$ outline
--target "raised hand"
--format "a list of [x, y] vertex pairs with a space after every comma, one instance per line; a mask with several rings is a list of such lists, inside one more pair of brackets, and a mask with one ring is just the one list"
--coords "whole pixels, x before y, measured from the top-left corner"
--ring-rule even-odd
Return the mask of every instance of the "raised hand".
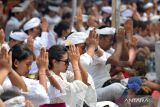
[[136, 37], [132, 37], [131, 40], [130, 42], [129, 40], [129, 48], [136, 48], [137, 44], [137, 40]]
[[70, 61], [71, 61], [74, 74], [75, 81], [76, 80], [81, 80], [82, 82], [82, 79], [80, 71], [79, 64], [80, 54], [78, 48], [75, 47], [75, 45], [70, 45], [68, 52]]
[[69, 48], [68, 55], [69, 53], [69, 58], [71, 62], [72, 63], [79, 62], [80, 56], [80, 55], [79, 51], [77, 47], [74, 46], [76, 45], [70, 45]]
[[82, 10], [81, 7], [78, 7], [77, 9], [76, 22], [76, 26], [79, 31], [80, 29], [83, 25]]
[[32, 36], [29, 35], [27, 41], [27, 47], [33, 51], [33, 44], [34, 40], [33, 40]]
[[98, 47], [99, 41], [99, 37], [94, 28], [91, 32], [90, 30], [89, 37], [87, 39], [86, 44], [87, 42], [87, 46], [90, 46], [88, 47], [93, 46], [96, 48]]
[[46, 18], [42, 17], [41, 22], [42, 20], [41, 28], [42, 26], [42, 32], [47, 32], [48, 30], [48, 26], [49, 26], [47, 21]]
[[129, 19], [125, 22], [124, 27], [127, 35], [127, 39], [131, 39], [131, 37], [133, 34], [133, 23], [132, 19]]
[[11, 71], [12, 67], [12, 55], [11, 51], [8, 55], [7, 49], [4, 48], [4, 46], [1, 50], [1, 54], [0, 61], [1, 68], [4, 68], [10, 71]]
[[120, 27], [118, 30], [118, 32], [116, 36], [117, 43], [118, 42], [124, 42], [125, 38], [125, 31], [124, 27]]
[[0, 29], [0, 44], [4, 42], [5, 36], [4, 30], [2, 29]]
[[49, 64], [48, 57], [48, 51], [47, 53], [45, 48], [42, 48], [40, 54], [40, 55], [37, 59], [37, 65], [39, 69], [43, 69], [44, 70], [40, 70], [40, 71], [44, 71], [45, 68], [46, 71], [48, 68], [48, 62]]

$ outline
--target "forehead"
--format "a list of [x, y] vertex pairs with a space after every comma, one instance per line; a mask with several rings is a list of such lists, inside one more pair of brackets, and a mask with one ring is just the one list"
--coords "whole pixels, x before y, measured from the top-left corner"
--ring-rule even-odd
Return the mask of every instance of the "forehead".
[[113, 38], [113, 35], [100, 35], [100, 38], [109, 38], [107, 39]]
[[20, 62], [28, 63], [26, 62], [32, 62], [34, 58], [31, 54], [30, 56], [29, 56], [25, 59]]

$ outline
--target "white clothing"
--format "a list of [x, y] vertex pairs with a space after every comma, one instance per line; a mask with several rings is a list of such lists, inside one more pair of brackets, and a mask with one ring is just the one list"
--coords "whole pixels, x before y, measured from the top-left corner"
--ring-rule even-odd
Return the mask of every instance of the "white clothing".
[[6, 107], [25, 107], [25, 97], [23, 96], [19, 96], [12, 98], [4, 102], [5, 106]]
[[73, 32], [73, 33], [69, 35], [65, 41], [65, 46], [68, 46], [72, 44], [78, 44], [85, 43], [85, 42], [88, 37], [88, 35], [86, 33], [82, 32]]
[[[66, 94], [66, 95], [67, 96], [63, 97], [66, 104], [70, 106], [71, 107], [82, 107], [83, 105], [83, 103], [87, 87], [83, 82], [78, 80], [74, 80], [74, 74], [70, 71], [66, 71], [66, 73], [60, 73], [61, 77], [60, 77], [53, 72], [51, 71], [52, 76], [54, 76], [54, 77], [58, 82], [60, 85], [63, 91], [64, 90]], [[52, 99], [51, 97], [50, 99]]]
[[80, 59], [82, 64], [84, 64], [86, 68], [87, 68], [89, 73], [92, 77], [94, 81], [96, 89], [97, 88], [103, 87], [102, 86], [104, 83], [105, 82], [111, 78], [109, 72], [110, 67], [111, 66], [107, 65], [106, 64], [107, 59], [111, 56], [111, 54], [103, 52], [103, 55], [101, 57], [97, 57], [95, 54], [92, 60], [92, 57], [90, 56], [86, 53], [82, 55], [81, 55]]
[[4, 90], [2, 86], [0, 84], [0, 96], [4, 91]]
[[57, 45], [65, 45], [65, 40], [61, 38], [58, 38], [57, 41]]
[[60, 22], [61, 21], [61, 17], [56, 15], [57, 16], [51, 17], [50, 16], [46, 14], [44, 17], [45, 17], [48, 22], [49, 26], [49, 29], [52, 30], [53, 30], [54, 26]]
[[[88, 72], [88, 78], [87, 83], [90, 84], [87, 89], [87, 91], [85, 97], [85, 103], [90, 107], [95, 107], [96, 106], [97, 98], [95, 87], [94, 82], [90, 74]], [[73, 71], [72, 67], [71, 62], [68, 67], [68, 70], [73, 72]]]
[[103, 107], [107, 105], [109, 105], [109, 107], [120, 107], [118, 105], [110, 101], [101, 101], [103, 102], [98, 102], [96, 105], [96, 107]]
[[93, 58], [86, 53], [82, 55], [81, 54], [80, 60], [83, 65], [85, 65], [92, 77], [94, 81], [96, 89], [97, 95], [97, 100], [100, 101], [111, 101], [120, 96], [121, 96], [124, 91], [126, 87], [119, 83], [115, 83], [108, 86], [102, 88], [103, 84], [108, 80], [111, 78], [109, 73], [110, 67], [110, 65], [106, 65], [107, 58], [108, 59], [111, 55], [112, 54], [105, 52], [102, 53], [104, 54], [100, 57], [98, 57], [94, 55]]
[[[34, 107], [39, 107], [39, 105], [45, 104], [50, 102], [49, 99], [49, 98], [44, 88], [39, 82], [38, 80], [35, 80], [27, 78], [22, 76], [22, 78], [24, 81], [27, 87], [28, 92], [22, 92], [22, 90], [18, 90], [18, 93], [19, 91], [21, 95], [25, 96], [25, 98], [31, 101], [34, 105]], [[4, 90], [11, 90], [15, 91], [14, 85], [13, 87], [12, 84], [10, 80], [8, 79], [10, 78], [6, 78], [6, 79], [3, 84], [2, 86]]]
[[[34, 53], [36, 56], [36, 57], [40, 55], [40, 49], [44, 47], [45, 48], [47, 48], [48, 42], [48, 32], [43, 32], [42, 31], [41, 36], [40, 38], [39, 36], [34, 39], [33, 48], [34, 46]], [[27, 43], [27, 39], [26, 38], [25, 43]]]
[[56, 44], [56, 36], [55, 31], [54, 33], [52, 29], [52, 32], [50, 29], [49, 33], [48, 38], [47, 50], [48, 49], [54, 45]]
[[19, 28], [23, 22], [24, 21], [19, 21], [17, 18], [12, 16], [10, 19], [11, 20], [7, 20], [9, 21], [7, 22], [5, 30], [6, 40], [9, 41], [9, 36], [11, 32], [12, 31], [18, 29], [19, 29]]
[[39, 56], [40, 54], [40, 50], [42, 47], [46, 48], [47, 47], [48, 39], [48, 32], [42, 32], [41, 35], [41, 37], [36, 37], [34, 41], [34, 45], [33, 43], [34, 47], [34, 52], [36, 56]]
[[40, 26], [41, 20], [39, 18], [35, 17], [29, 20], [29, 21], [24, 24], [23, 29], [25, 31], [29, 30], [36, 27]]
[[101, 88], [96, 89], [97, 93], [97, 100], [100, 101], [111, 101], [115, 100], [115, 99], [120, 97], [120, 95], [121, 97], [123, 93], [126, 88], [126, 87], [119, 83], [112, 83], [111, 85]]

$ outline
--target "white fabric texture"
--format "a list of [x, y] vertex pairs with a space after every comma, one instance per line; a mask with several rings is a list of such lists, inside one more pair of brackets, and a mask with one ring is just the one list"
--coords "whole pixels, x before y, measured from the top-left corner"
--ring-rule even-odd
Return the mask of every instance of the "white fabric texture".
[[18, 41], [25, 41], [23, 40], [27, 39], [28, 35], [25, 33], [21, 31], [22, 32], [11, 32], [10, 35], [11, 38]]
[[[97, 57], [95, 54], [92, 60], [94, 61], [89, 65], [89, 63], [87, 69], [88, 67], [88, 71], [90, 75], [91, 75], [94, 81], [95, 85], [96, 89], [97, 88], [103, 87], [102, 86], [104, 83], [105, 82], [109, 79], [111, 78], [109, 73], [110, 67], [110, 65], [106, 65], [107, 58], [108, 59], [111, 55], [111, 54], [104, 52], [103, 51], [103, 55], [101, 57]], [[86, 63], [86, 66], [88, 62], [87, 61], [88, 60], [84, 60], [86, 61], [84, 63], [82, 61], [83, 65], [85, 63]], [[84, 58], [86, 59], [87, 59], [88, 58]]]
[[57, 41], [57, 45], [65, 45], [65, 40], [61, 38], [58, 38]]
[[11, 11], [12, 11], [12, 13], [22, 12], [26, 9], [24, 7], [18, 6], [17, 7], [13, 7]]
[[23, 96], [19, 96], [12, 98], [4, 102], [5, 106], [6, 107], [25, 107], [25, 97]]
[[86, 33], [82, 32], [73, 32], [73, 33], [69, 35], [65, 41], [65, 46], [68, 46], [72, 44], [76, 44], [85, 43], [86, 40], [88, 36]]
[[123, 93], [126, 88], [126, 87], [119, 83], [114, 83], [110, 85], [105, 87], [96, 89], [97, 91], [97, 100], [100, 101], [111, 101], [115, 100], [115, 99], [120, 97]]
[[67, 105], [69, 105], [71, 107], [82, 107], [86, 91], [87, 87], [82, 81], [76, 80], [75, 80], [71, 82], [66, 81], [68, 80], [70, 81], [74, 78], [72, 76], [71, 78], [72, 72], [68, 73], [63, 73], [59, 74], [61, 75], [61, 77], [57, 76], [54, 72], [51, 71], [52, 75], [59, 83], [62, 88], [65, 92], [66, 93], [66, 97], [64, 97], [64, 99]]
[[102, 11], [109, 14], [112, 14], [112, 7], [110, 6], [105, 6], [101, 8]]
[[56, 34], [52, 31], [50, 29], [48, 36], [48, 40], [47, 49], [48, 49], [54, 45], [56, 44]]
[[19, 21], [17, 18], [12, 16], [9, 20], [6, 25], [5, 31], [6, 39], [9, 40], [9, 36], [11, 32], [12, 31], [16, 29], [19, 29], [20, 25], [24, 22], [23, 21]]
[[23, 29], [25, 31], [26, 31], [35, 27], [40, 26], [40, 19], [36, 17], [29, 20], [29, 21], [24, 24]]
[[103, 102], [98, 102], [96, 106], [97, 107], [103, 107], [107, 105], [109, 105], [109, 107], [120, 107], [118, 105], [110, 101], [101, 101]]
[[[47, 48], [48, 42], [48, 32], [43, 32], [42, 31], [41, 36], [40, 38], [39, 36], [35, 38], [33, 44], [34, 50], [34, 54], [37, 56], [41, 55], [40, 54], [40, 49], [44, 47], [45, 48]], [[25, 43], [27, 43], [27, 39], [26, 38]]]
[[[85, 96], [85, 100], [84, 98], [86, 104], [90, 106], [88, 107], [95, 107], [96, 105], [97, 100], [97, 96], [95, 88], [94, 82], [90, 74], [88, 72], [88, 78], [87, 82], [89, 85], [86, 92]], [[68, 67], [68, 71], [73, 71], [71, 63], [70, 63]], [[69, 79], [71, 80], [75, 79], [73, 78]], [[72, 77], [73, 73], [72, 75], [69, 76]], [[67, 71], [66, 73], [68, 73]]]
[[96, 89], [97, 95], [97, 100], [100, 101], [111, 101], [120, 96], [121, 96], [126, 87], [119, 83], [115, 83], [106, 87], [102, 88], [101, 88], [104, 83], [105, 82], [109, 79], [111, 78], [109, 74], [110, 66], [108, 69], [106, 65], [105, 65], [107, 60], [111, 55], [110, 53], [104, 52], [102, 56], [100, 57], [94, 56], [93, 58], [86, 53], [82, 55], [81, 54], [80, 60], [83, 65], [85, 65], [92, 77], [94, 81]]
[[116, 30], [115, 28], [111, 27], [107, 27], [100, 29], [96, 29], [97, 34], [106, 35], [114, 35]]
[[49, 25], [49, 28], [53, 30], [54, 26], [57, 24], [62, 20], [60, 16], [57, 15], [53, 17], [50, 17], [50, 16], [46, 14], [44, 17], [45, 17]]
[[[22, 76], [22, 78], [24, 81], [27, 87], [28, 91], [29, 92], [22, 92], [22, 90], [17, 90], [19, 91], [21, 95], [25, 96], [25, 98], [31, 101], [34, 105], [34, 107], [39, 107], [39, 105], [48, 103], [50, 102], [49, 99], [48, 95], [45, 90], [43, 86], [40, 84], [38, 80], [35, 80], [27, 78]], [[12, 86], [11, 82], [8, 77], [7, 79], [6, 77], [6, 79], [3, 84], [2, 86], [4, 90], [9, 90], [18, 91], [16, 90], [15, 90], [14, 86]]]

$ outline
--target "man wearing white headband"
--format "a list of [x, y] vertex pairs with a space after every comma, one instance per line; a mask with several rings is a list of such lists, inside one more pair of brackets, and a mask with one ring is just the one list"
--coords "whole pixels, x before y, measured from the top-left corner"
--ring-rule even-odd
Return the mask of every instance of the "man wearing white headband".
[[[112, 97], [109, 93], [109, 96], [106, 95], [107, 98], [101, 99], [102, 95], [103, 94], [107, 94], [118, 84], [113, 85], [110, 87], [108, 87], [106, 91], [103, 91], [103, 89], [100, 95], [98, 92], [96, 96], [96, 94], [95, 88], [99, 88], [97, 87], [97, 82], [95, 87], [92, 79], [93, 78], [94, 80], [94, 76], [97, 74], [93, 75], [91, 72], [91, 68], [94, 67], [92, 70], [96, 68], [96, 66], [100, 64], [103, 65], [105, 65], [107, 57], [103, 50], [98, 46], [99, 41], [98, 39], [98, 35], [97, 35], [95, 30], [93, 30], [92, 32], [91, 30], [89, 37], [84, 33], [77, 32], [70, 35], [68, 37], [66, 41], [67, 44], [75, 44], [75, 45], [80, 51], [81, 56], [80, 59], [80, 63], [86, 67], [88, 71], [89, 72], [88, 77], [89, 77], [88, 80], [90, 80], [91, 84], [91, 90], [87, 92], [87, 96], [92, 96], [92, 99], [90, 99], [87, 97], [88, 99], [86, 101], [87, 105], [92, 105], [91, 107], [94, 105], [94, 107], [97, 107], [93, 104], [96, 104], [97, 97], [98, 97], [98, 101], [106, 101], [111, 99]], [[96, 69], [97, 71], [94, 70], [95, 72], [99, 72], [100, 68], [98, 68], [99, 70]], [[117, 87], [122, 86], [119, 83]], [[90, 75], [89, 75], [90, 73], [92, 77], [91, 79]], [[101, 81], [99, 81], [99, 84], [101, 84]], [[103, 74], [104, 76], [108, 74]], [[105, 106], [105, 102], [101, 104], [104, 104]], [[103, 78], [99, 78], [99, 79], [103, 79], [104, 80]], [[119, 90], [118, 88], [116, 91]], [[105, 32], [106, 31], [102, 32], [105, 33]], [[103, 63], [105, 64], [101, 64], [101, 63]], [[115, 34], [115, 29], [114, 32]], [[121, 91], [120, 94], [121, 96]], [[108, 98], [111, 97], [110, 99]], [[85, 50], [86, 48], [86, 52]], [[104, 68], [103, 69], [104, 71]], [[94, 81], [95, 83], [95, 80]], [[97, 89], [96, 90], [98, 91]]]
[[24, 12], [25, 8], [21, 6], [17, 6], [13, 7], [11, 11], [13, 13], [13, 17], [12, 15], [11, 17], [7, 23], [6, 25], [5, 32], [6, 37], [6, 41], [9, 41], [9, 38], [10, 32], [17, 29], [18, 30], [23, 23], [24, 16]]
[[[24, 24], [23, 28], [24, 32], [32, 37], [34, 41], [33, 45], [34, 49], [32, 50], [34, 50], [34, 54], [37, 56], [39, 56], [40, 52], [40, 50], [42, 47], [46, 48], [48, 44], [47, 45], [48, 41], [48, 23], [45, 18], [42, 18], [42, 24], [41, 24], [41, 20], [40, 19], [35, 17], [35, 18], [30, 19], [29, 21]], [[40, 31], [42, 28], [42, 32]], [[41, 26], [41, 27], [40, 29], [40, 24]]]
[[[99, 36], [100, 40], [100, 46], [104, 46], [101, 48], [108, 48], [104, 50], [106, 51], [108, 50], [112, 43], [112, 39], [111, 40], [108, 38], [112, 38], [115, 35], [115, 28], [107, 28], [107, 27], [105, 28], [97, 29], [96, 31], [92, 31], [91, 30], [90, 35], [86, 42], [87, 44], [87, 49], [86, 53], [82, 54], [80, 58], [81, 63], [86, 67], [89, 73], [92, 77], [94, 81], [96, 90], [97, 92], [97, 100], [100, 101], [111, 101], [118, 97], [122, 95], [123, 92], [126, 87], [122, 85], [119, 83], [115, 83], [108, 86], [103, 87], [104, 83], [111, 78], [109, 73], [110, 67], [109, 69], [107, 64], [110, 63], [114, 63], [118, 62], [119, 58], [119, 56], [116, 56], [121, 54], [122, 46], [122, 39], [118, 39], [117, 42], [118, 44], [115, 53], [112, 55], [103, 51], [98, 45], [99, 41], [96, 35], [96, 32], [101, 36]], [[122, 38], [123, 35], [119, 33], [119, 35], [118, 37]], [[122, 32], [124, 29], [119, 30]], [[113, 93], [109, 93], [112, 91]], [[113, 94], [114, 92], [116, 94]], [[81, 38], [80, 36], [79, 38]], [[109, 42], [110, 40], [110, 44]], [[107, 44], [104, 44], [105, 43]]]
[[18, 44], [22, 44], [23, 43], [26, 38], [27, 40], [27, 36], [26, 33], [22, 32], [24, 31], [20, 31], [16, 30], [18, 31], [13, 31], [10, 33], [9, 40], [9, 45], [11, 49], [14, 45]]
[[[48, 33], [48, 23], [46, 19], [44, 18], [42, 18], [42, 24], [41, 21], [39, 18], [35, 17], [34, 17], [24, 24], [23, 29], [26, 34], [30, 35], [33, 39], [33, 51], [36, 57], [38, 57], [40, 53], [40, 50], [42, 47], [47, 48], [48, 44], [48, 39], [50, 35]], [[30, 74], [36, 73], [38, 71], [37, 66], [35, 60], [32, 64]], [[27, 40], [24, 41], [27, 42]], [[41, 31], [42, 28], [42, 33]]]
[[60, 7], [54, 6], [49, 5], [48, 7], [47, 14], [46, 13], [45, 17], [49, 24], [49, 29], [52, 30], [53, 30], [54, 26], [60, 22], [61, 21], [61, 17], [57, 14], [60, 12]]
[[[80, 63], [82, 64], [84, 63], [81, 63], [81, 58], [84, 54], [84, 56], [87, 55], [88, 55], [85, 50], [86, 46], [86, 41], [88, 37], [88, 35], [86, 33], [82, 32], [74, 32], [70, 34], [67, 38], [65, 42], [65, 45], [68, 46], [73, 44], [77, 47], [78, 47], [80, 54], [81, 54], [80, 59]], [[84, 72], [82, 73], [84, 74], [80, 74], [83, 76], [84, 80], [88, 80], [84, 82], [87, 83], [89, 87], [88, 88], [87, 93], [86, 91], [85, 103], [91, 107], [96, 107], [96, 99], [97, 101], [96, 97], [97, 99], [94, 83], [92, 77], [88, 74], [90, 73]], [[68, 70], [69, 68], [71, 72], [72, 70], [71, 63], [68, 68]], [[90, 60], [90, 56], [89, 58], [89, 60], [87, 56], [87, 59], [85, 59], [86, 61]], [[90, 53], [89, 50], [88, 52]]]
[[142, 18], [141, 16], [141, 21], [147, 22], [145, 21], [150, 21], [150, 20], [153, 15], [153, 6], [154, 6], [152, 2], [149, 2], [145, 4], [144, 7], [145, 13], [144, 11]]

